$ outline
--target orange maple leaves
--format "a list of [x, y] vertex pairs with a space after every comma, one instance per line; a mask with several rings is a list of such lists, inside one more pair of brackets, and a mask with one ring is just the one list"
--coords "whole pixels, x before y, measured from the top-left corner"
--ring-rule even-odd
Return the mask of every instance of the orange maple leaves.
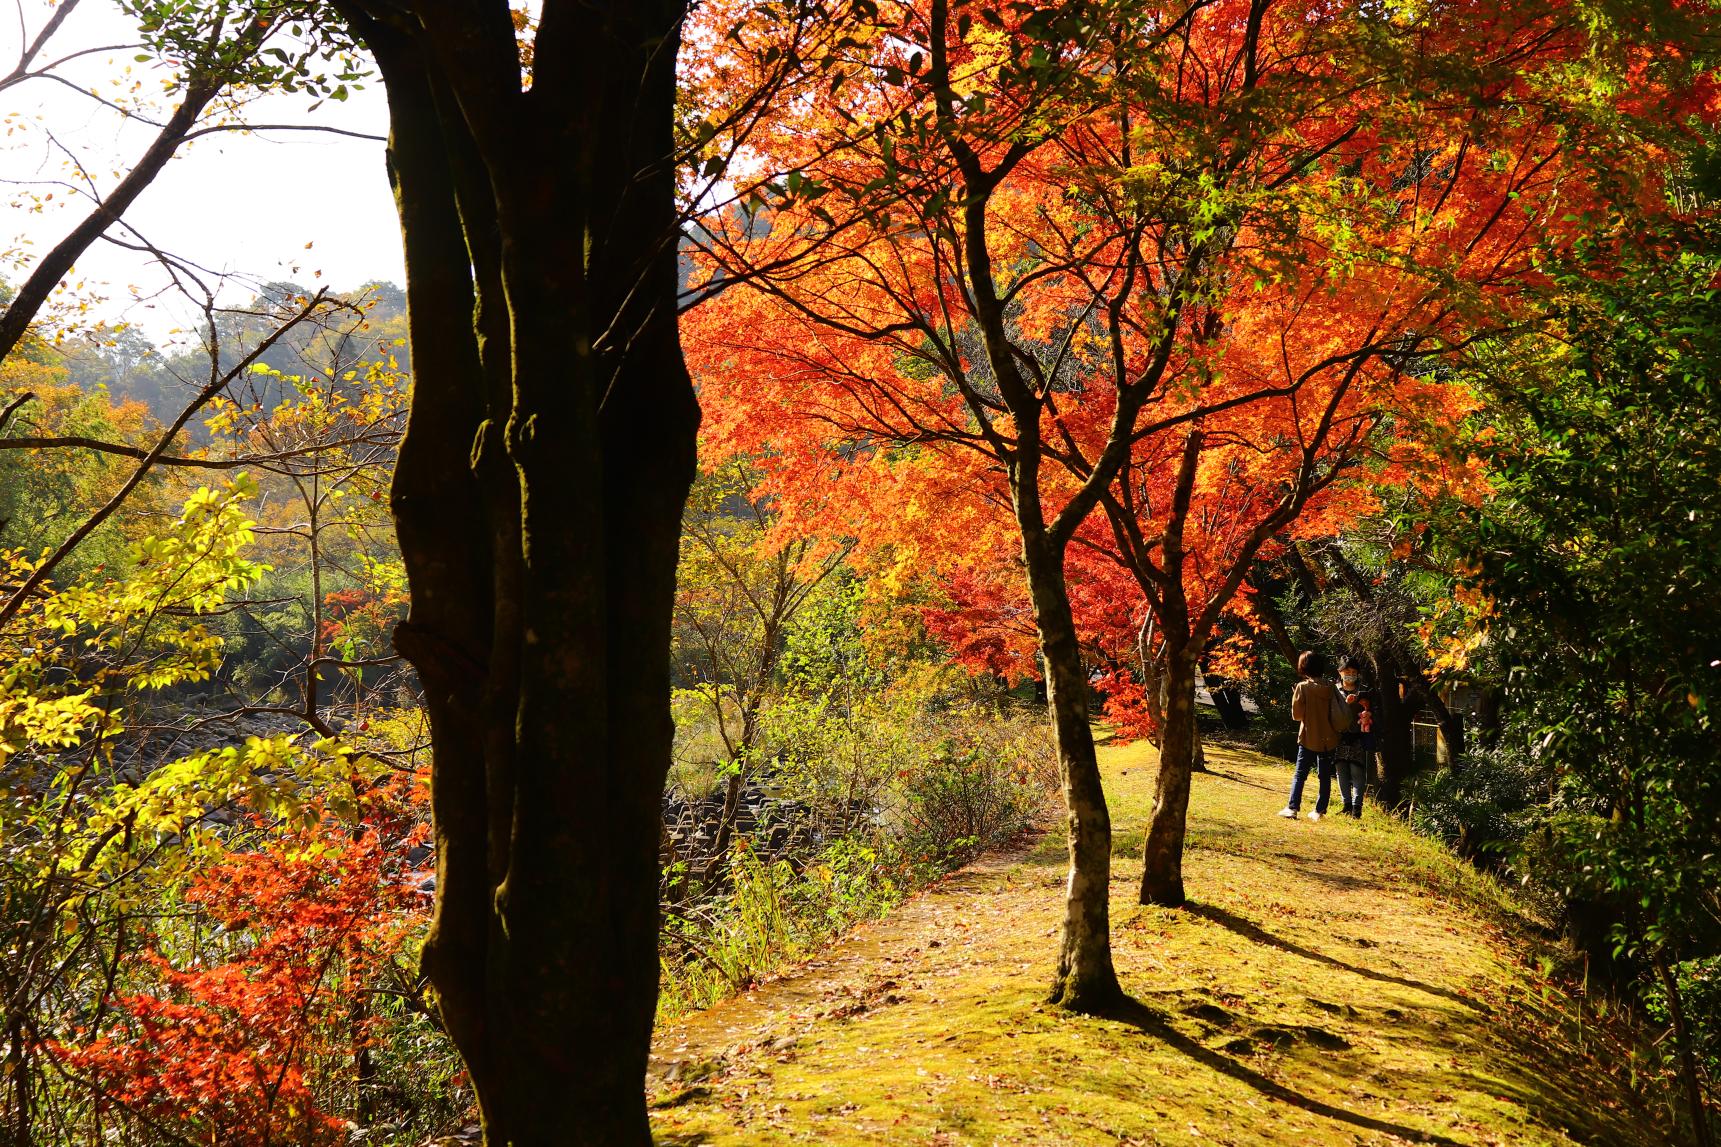
[[[1371, 511], [1381, 488], [1411, 480], [1452, 481], [1451, 462], [1430, 445], [1474, 405], [1447, 365], [1460, 348], [1509, 332], [1540, 285], [1537, 253], [1588, 226], [1585, 213], [1652, 201], [1660, 182], [1652, 145], [1600, 168], [1594, 158], [1624, 122], [1573, 70], [1599, 43], [1559, 5], [1511, 13], [1478, 4], [1385, 14], [1368, 5], [1227, 0], [1210, 4], [1036, 6], [924, 1], [856, 13], [823, 70], [730, 140], [741, 206], [703, 219], [696, 288], [724, 287], [684, 319], [684, 346], [707, 412], [706, 451], [753, 457], [792, 520], [908, 554], [950, 600], [929, 622], [963, 658], [999, 672], [1032, 664], [1033, 625], [1016, 567], [1011, 491], [1032, 488], [1048, 521], [1072, 503], [1122, 434], [1128, 454], [1072, 540], [1066, 581], [1084, 628], [1099, 647], [1132, 647], [1145, 604], [1199, 646], [1239, 590], [1242, 572], [1286, 531], [1325, 529]], [[732, 88], [750, 51], [779, 62], [800, 29], [755, 24], [721, 49]]]
[[64, 1069], [91, 1082], [105, 1104], [118, 1107], [147, 1126], [170, 1128], [187, 1138], [240, 1146], [277, 1143], [315, 1145], [345, 1142], [351, 1127], [327, 1111], [328, 1072], [367, 1045], [375, 1018], [357, 1003], [406, 932], [423, 921], [405, 851], [426, 834], [427, 826], [411, 824], [393, 783], [367, 795], [369, 814], [358, 832], [334, 821], [307, 832], [271, 837], [257, 851], [231, 853], [195, 876], [183, 898], [207, 929], [186, 957], [187, 936], [164, 937], [141, 958], [149, 973], [123, 977], [156, 985], [119, 991], [102, 1002], [103, 1019], [82, 1039], [49, 1047]]

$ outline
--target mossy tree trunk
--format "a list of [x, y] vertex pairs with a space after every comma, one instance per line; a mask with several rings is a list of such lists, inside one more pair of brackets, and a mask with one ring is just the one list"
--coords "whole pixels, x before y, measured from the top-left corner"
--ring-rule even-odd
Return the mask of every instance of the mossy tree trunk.
[[1378, 798], [1382, 804], [1391, 809], [1399, 808], [1405, 798], [1405, 786], [1415, 771], [1412, 719], [1415, 704], [1402, 697], [1397, 662], [1392, 658], [1370, 653], [1368, 659], [1375, 688], [1375, 712], [1374, 731], [1381, 764]]
[[1175, 907], [1186, 902], [1181, 863], [1183, 853], [1192, 775], [1196, 769], [1198, 745], [1194, 704], [1194, 680], [1195, 660], [1187, 646], [1168, 640], [1164, 672], [1167, 685], [1164, 723], [1160, 746], [1160, 764], [1144, 856], [1140, 902]]
[[447, 1027], [469, 1068], [489, 1144], [649, 1144], [642, 1085], [656, 1003], [660, 801], [670, 757], [669, 638], [681, 510], [693, 473], [698, 410], [679, 349], [671, 123], [680, 3], [545, 6], [531, 86], [523, 91], [514, 29], [505, 5], [478, 10], [427, 2], [384, 7], [357, 0], [340, 6], [376, 59], [388, 89], [392, 121], [389, 161], [405, 242], [415, 395], [391, 496], [413, 601], [395, 640], [422, 678], [431, 726], [438, 896], [423, 959]]
[[1186, 903], [1182, 869], [1191, 776], [1202, 765], [1194, 702], [1195, 669], [1222, 612], [1241, 586], [1263, 544], [1298, 516], [1308, 501], [1356, 463], [1361, 439], [1357, 429], [1335, 432], [1335, 418], [1341, 402], [1374, 350], [1359, 349], [1326, 401], [1322, 415], [1302, 449], [1294, 479], [1253, 526], [1208, 569], [1211, 588], [1196, 609], [1190, 602], [1186, 567], [1188, 522], [1206, 438], [1198, 422], [1187, 430], [1171, 501], [1158, 537], [1149, 542], [1130, 488], [1127, 465], [1103, 501], [1116, 546], [1158, 619], [1165, 643], [1163, 673], [1165, 701], [1156, 797], [1144, 848], [1140, 903], [1176, 907]]
[[1109, 946], [1109, 906], [1111, 859], [1111, 826], [1092, 733], [1089, 694], [1064, 572], [1064, 552], [1042, 534], [1035, 535], [1031, 513], [1023, 549], [1040, 640], [1067, 824], [1068, 877], [1065, 888], [1065, 913], [1050, 1001], [1072, 1010], [1091, 1014], [1106, 1010], [1122, 999]]
[[1160, 619], [1165, 644], [1163, 668], [1164, 719], [1159, 748], [1160, 765], [1144, 855], [1140, 902], [1179, 907], [1186, 901], [1181, 868], [1191, 781], [1197, 749], [1194, 706], [1194, 678], [1197, 657], [1205, 640], [1200, 618], [1192, 618], [1181, 572], [1185, 554], [1185, 532], [1204, 439], [1198, 427], [1187, 432], [1167, 523], [1159, 542], [1166, 574], [1148, 581], [1156, 590], [1151, 599]]

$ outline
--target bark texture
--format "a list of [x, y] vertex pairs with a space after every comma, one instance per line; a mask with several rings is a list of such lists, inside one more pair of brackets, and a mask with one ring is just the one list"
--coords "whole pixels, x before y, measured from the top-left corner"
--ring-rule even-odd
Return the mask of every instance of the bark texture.
[[472, 1074], [488, 1144], [649, 1144], [643, 1082], [656, 1003], [660, 798], [670, 758], [669, 641], [681, 511], [693, 474], [698, 410], [677, 341], [672, 122], [679, 2], [545, 6], [531, 88], [523, 91], [513, 28], [504, 5], [477, 11], [428, 1], [400, 6], [340, 5], [382, 69], [392, 114], [389, 160], [405, 242], [415, 395], [391, 496], [413, 601], [395, 642], [423, 679], [432, 734], [438, 877], [436, 910], [422, 959], [442, 1015]]
[[1167, 698], [1160, 750], [1160, 764], [1145, 850], [1140, 903], [1176, 907], [1185, 903], [1182, 864], [1191, 778], [1197, 764], [1197, 740], [1194, 689], [1195, 661], [1187, 648], [1168, 646], [1165, 673]]
[[1047, 698], [1051, 715], [1067, 818], [1069, 870], [1065, 888], [1065, 914], [1050, 1001], [1071, 1010], [1091, 1014], [1105, 1012], [1123, 999], [1113, 964], [1109, 942], [1111, 827], [1092, 732], [1087, 679], [1082, 667], [1078, 639], [1064, 576], [1062, 550], [1043, 545], [1029, 549], [1028, 574], [1046, 672]]
[[1371, 653], [1367, 658], [1375, 688], [1376, 707], [1374, 729], [1381, 765], [1378, 798], [1386, 807], [1397, 810], [1403, 804], [1406, 784], [1415, 771], [1411, 722], [1415, 705], [1402, 697], [1395, 659]]

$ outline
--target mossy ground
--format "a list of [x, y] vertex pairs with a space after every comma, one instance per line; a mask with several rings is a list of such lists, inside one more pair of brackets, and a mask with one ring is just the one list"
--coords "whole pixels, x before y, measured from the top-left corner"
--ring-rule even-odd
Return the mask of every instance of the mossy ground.
[[1132, 1003], [1109, 1020], [1067, 1015], [1042, 1003], [1055, 949], [1065, 857], [1055, 833], [1024, 854], [967, 868], [779, 980], [659, 1030], [650, 1087], [659, 1144], [1390, 1144], [1646, 1144], [1659, 1141], [1653, 1118], [1597, 1060], [1593, 1025], [1581, 1027], [1568, 997], [1542, 975], [1528, 921], [1486, 880], [1388, 817], [1292, 821], [1278, 818], [1289, 769], [1256, 754], [1209, 746], [1210, 773], [1195, 778], [1186, 879], [1194, 904], [1181, 911], [1137, 906], [1141, 836], [1151, 802], [1155, 752], [1139, 745], [1101, 750], [1116, 838], [1112, 908], [1115, 964]]

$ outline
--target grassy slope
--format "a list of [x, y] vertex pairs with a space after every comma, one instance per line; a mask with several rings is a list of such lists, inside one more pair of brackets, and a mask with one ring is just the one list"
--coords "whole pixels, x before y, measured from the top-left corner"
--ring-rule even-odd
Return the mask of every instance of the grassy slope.
[[1214, 774], [1196, 777], [1186, 875], [1197, 906], [1182, 912], [1136, 906], [1140, 837], [1151, 801], [1153, 750], [1136, 746], [1101, 750], [1118, 844], [1113, 887], [1114, 954], [1121, 980], [1138, 1002], [1114, 1020], [1067, 1016], [1040, 1004], [1054, 950], [1063, 867], [1062, 843], [1051, 835], [1028, 854], [967, 869], [776, 982], [660, 1030], [653, 1072], [654, 1124], [661, 1144], [901, 1143], [906, 1144], [1383, 1144], [1410, 1141], [1476, 1144], [1652, 1143], [1651, 1119], [1579, 1049], [1561, 997], [1536, 975], [1524, 927], [1489, 884], [1388, 818], [1289, 822], [1276, 817], [1289, 770], [1252, 754], [1209, 748]]

